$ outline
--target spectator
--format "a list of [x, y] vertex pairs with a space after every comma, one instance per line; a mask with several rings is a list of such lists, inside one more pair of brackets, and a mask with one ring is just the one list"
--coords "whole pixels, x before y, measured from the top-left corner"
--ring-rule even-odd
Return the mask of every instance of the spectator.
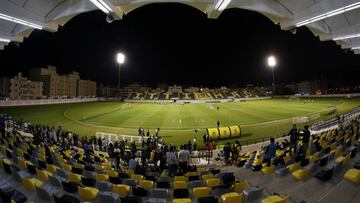
[[292, 156], [292, 151], [295, 155], [297, 150], [298, 135], [298, 131], [296, 127], [296, 124], [293, 124], [293, 128], [291, 129], [289, 133], [290, 137], [290, 156]]
[[231, 151], [231, 146], [229, 141], [224, 147], [223, 150], [224, 155], [224, 159], [225, 165], [229, 164], [230, 155]]
[[306, 156], [307, 149], [309, 148], [310, 136], [309, 126], [307, 125], [305, 125], [304, 128], [302, 136], [303, 146], [301, 147], [305, 148], [303, 150], [304, 156]]
[[195, 137], [193, 139], [193, 150], [196, 151], [197, 151], [197, 141]]
[[263, 161], [265, 164], [266, 162], [268, 166], [270, 166], [271, 160], [275, 155], [276, 153], [277, 145], [275, 144], [275, 140], [274, 138], [270, 138], [270, 144], [265, 148], [265, 152]]
[[189, 160], [190, 160], [190, 153], [188, 149], [186, 149], [183, 145], [182, 147], [181, 145], [180, 150], [178, 153], [179, 166], [180, 168], [182, 173], [185, 174], [187, 172]]
[[166, 152], [166, 161], [168, 165], [168, 172], [170, 177], [174, 177], [176, 174], [177, 169], [179, 164], [174, 151], [175, 151], [175, 147], [173, 146], [171, 146], [169, 152]]

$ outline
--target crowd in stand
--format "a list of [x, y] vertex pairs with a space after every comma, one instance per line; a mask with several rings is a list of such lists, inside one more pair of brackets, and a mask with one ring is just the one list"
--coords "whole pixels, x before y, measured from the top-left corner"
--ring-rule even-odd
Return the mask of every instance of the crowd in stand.
[[[30, 123], [21, 120], [12, 124], [13, 133], [17, 133], [15, 129], [21, 129], [32, 135], [32, 141], [34, 145], [47, 145], [49, 146], [53, 144], [58, 145], [64, 150], [73, 149], [77, 147], [83, 149], [85, 156], [89, 157], [95, 150], [100, 151], [107, 152], [109, 156], [110, 162], [116, 169], [120, 169], [121, 165], [125, 165], [132, 170], [144, 170], [149, 163], [162, 172], [167, 167], [171, 176], [175, 176], [177, 172], [186, 173], [191, 161], [191, 151], [196, 150], [197, 146], [196, 139], [193, 139], [193, 145], [191, 141], [185, 144], [180, 146], [180, 149], [177, 153], [175, 144], [166, 145], [159, 134], [160, 128], [156, 129], [155, 134], [151, 135], [148, 129], [145, 135], [145, 130], [139, 127], [139, 135], [142, 136], [142, 140], [141, 147], [134, 142], [128, 143], [128, 141], [124, 140], [112, 142], [107, 139], [93, 136], [89, 138], [85, 136], [80, 137], [75, 133], [64, 130], [60, 127], [56, 128], [42, 125], [33, 125]], [[0, 126], [3, 136], [5, 136], [5, 117], [0, 117], [1, 124]]]
[[[186, 144], [179, 146], [179, 152], [174, 144], [166, 145], [159, 134], [160, 129], [156, 129], [155, 134], [151, 135], [149, 130], [146, 131], [139, 127], [139, 135], [141, 135], [143, 141], [140, 146], [133, 142], [129, 143], [125, 140], [112, 143], [108, 139], [92, 136], [89, 138], [85, 136], [81, 137], [75, 133], [64, 130], [60, 127], [56, 128], [42, 125], [33, 125], [27, 122], [19, 121], [15, 125], [25, 127], [27, 132], [33, 135], [33, 143], [36, 145], [42, 144], [47, 145], [57, 144], [64, 150], [71, 149], [75, 147], [83, 148], [86, 156], [90, 156], [96, 150], [103, 151], [108, 153], [111, 164], [117, 169], [121, 168], [121, 165], [125, 165], [132, 170], [144, 170], [149, 163], [162, 172], [167, 167], [170, 176], [175, 176], [178, 172], [182, 174], [188, 172], [191, 162], [191, 151], [197, 150], [197, 142], [195, 138]], [[321, 147], [319, 144], [320, 138], [316, 135], [310, 135], [309, 126], [305, 126], [303, 130], [298, 130], [295, 124], [288, 134], [290, 139], [285, 139], [280, 143], [275, 141], [274, 137], [270, 139], [270, 144], [261, 148], [263, 159], [263, 163], [267, 163], [270, 167], [271, 162], [284, 163], [281, 157], [274, 160], [276, 150], [282, 150], [286, 153], [289, 152], [296, 162], [305, 159], [307, 151], [309, 148], [310, 139], [315, 145], [318, 151]], [[240, 159], [242, 146], [237, 139], [232, 145], [229, 141], [223, 148], [222, 155], [226, 165], [237, 164]], [[356, 134], [358, 140], [359, 135], [359, 128], [348, 130], [336, 130], [336, 134]], [[0, 130], [5, 137], [5, 118], [1, 116], [0, 123]], [[205, 134], [204, 138], [206, 146], [210, 149], [213, 142], [206, 137]]]

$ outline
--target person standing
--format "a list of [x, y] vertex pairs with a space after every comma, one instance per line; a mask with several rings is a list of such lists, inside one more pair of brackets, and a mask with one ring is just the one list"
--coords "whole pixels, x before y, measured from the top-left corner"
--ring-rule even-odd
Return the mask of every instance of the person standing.
[[173, 146], [171, 146], [169, 152], [166, 152], [166, 161], [168, 165], [168, 172], [170, 177], [174, 177], [176, 174], [176, 173], [179, 163], [176, 156], [174, 150], [175, 152], [175, 147]]
[[298, 131], [296, 125], [297, 124], [293, 124], [293, 128], [291, 129], [289, 133], [290, 137], [290, 156], [292, 156], [292, 151], [295, 155], [296, 153], [297, 148], [298, 136]]
[[275, 139], [274, 138], [270, 138], [270, 144], [266, 147], [263, 161], [265, 164], [266, 162], [269, 167], [271, 163], [271, 159], [275, 156], [276, 152], [277, 146], [275, 143]]
[[307, 125], [305, 125], [304, 128], [302, 136], [303, 146], [301, 146], [305, 149], [303, 149], [304, 157], [305, 159], [307, 150], [309, 148], [310, 136], [309, 126]]
[[193, 139], [193, 150], [196, 151], [197, 151], [197, 141], [195, 137]]
[[180, 149], [181, 149], [178, 153], [179, 166], [181, 170], [182, 173], [185, 174], [187, 172], [189, 160], [190, 160], [190, 154], [189, 150], [184, 147], [186, 146], [181, 146]]
[[231, 146], [229, 141], [224, 147], [223, 150], [224, 156], [224, 160], [226, 166], [229, 162], [230, 155], [231, 151]]

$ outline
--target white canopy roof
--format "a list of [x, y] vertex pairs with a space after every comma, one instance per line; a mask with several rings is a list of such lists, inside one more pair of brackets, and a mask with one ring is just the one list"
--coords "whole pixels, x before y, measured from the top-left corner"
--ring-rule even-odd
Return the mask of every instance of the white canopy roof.
[[86, 0], [0, 0], [0, 50], [11, 41], [22, 42], [24, 37], [28, 37], [32, 30], [41, 28], [47, 31], [53, 32], [57, 31], [59, 25], [63, 25], [76, 15], [82, 13], [98, 9], [100, 8], [95, 5], [104, 5], [111, 10], [110, 12], [115, 19], [121, 19], [126, 14], [139, 7], [150, 3], [163, 2], [169, 3], [174, 2], [187, 4], [202, 11], [207, 14], [209, 18], [217, 18], [223, 10], [220, 5], [224, 8], [239, 8], [256, 11], [266, 16], [275, 23], [280, 25], [283, 30], [289, 30], [294, 29], [298, 26], [306, 26], [317, 36], [323, 41], [336, 39], [336, 42], [344, 49], [349, 49], [354, 48], [354, 53], [360, 53], [360, 7], [360, 1], [352, 0], [177, 0]]

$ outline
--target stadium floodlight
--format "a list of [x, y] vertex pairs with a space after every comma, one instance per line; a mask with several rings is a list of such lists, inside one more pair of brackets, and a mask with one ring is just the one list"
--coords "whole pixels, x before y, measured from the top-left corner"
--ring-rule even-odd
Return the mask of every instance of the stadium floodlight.
[[120, 78], [121, 66], [125, 61], [125, 55], [123, 53], [119, 52], [118, 54], [117, 52], [116, 59], [116, 60], [119, 66], [118, 75], [119, 73], [118, 78], [118, 88], [117, 88], [120, 93], [120, 99], [121, 97], [121, 93], [122, 93], [120, 89]]
[[275, 93], [275, 75], [274, 71], [276, 64], [276, 58], [273, 56], [269, 56], [267, 59], [267, 63], [270, 68], [271, 68], [272, 72], [272, 80], [273, 78], [272, 85], [272, 97], [274, 97]]
[[311, 23], [327, 18], [341, 14], [358, 8], [360, 7], [360, 2], [358, 2], [351, 4], [334, 10], [318, 15], [319, 16], [312, 17], [308, 19], [302, 21], [295, 24], [296, 26], [297, 27], [298, 27]]
[[356, 34], [354, 34], [341, 36], [333, 38], [334, 41], [342, 40], [354, 38], [360, 37], [360, 33]]
[[125, 61], [125, 55], [122, 53], [118, 53], [116, 59], [117, 59], [117, 63], [119, 64], [123, 64]]
[[0, 42], [3, 42], [8, 43], [12, 40], [4, 38], [0, 38]]
[[113, 11], [112, 10], [103, 0], [90, 0], [93, 4], [105, 13], [108, 14]]
[[13, 22], [28, 26], [34, 28], [42, 30], [43, 28], [43, 26], [27, 21], [14, 17], [6, 15], [2, 13], [0, 13], [0, 19], [2, 19]]
[[273, 56], [269, 56], [267, 60], [268, 66], [273, 69], [276, 65], [276, 58]]
[[229, 4], [230, 4], [231, 0], [218, 0], [215, 6], [215, 9], [219, 11], [222, 11], [226, 9]]

